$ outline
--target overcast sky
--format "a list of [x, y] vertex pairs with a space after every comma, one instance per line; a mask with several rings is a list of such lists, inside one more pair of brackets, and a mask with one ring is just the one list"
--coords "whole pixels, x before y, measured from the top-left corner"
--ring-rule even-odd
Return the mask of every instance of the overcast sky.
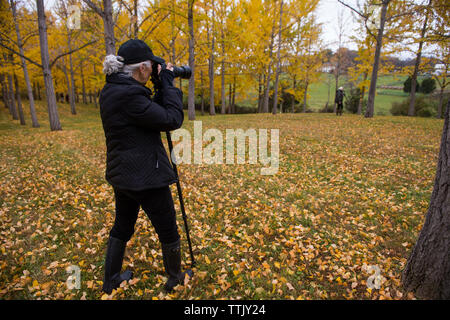
[[[322, 34], [322, 38], [327, 46], [334, 50], [338, 47], [337, 42], [338, 30], [337, 32], [338, 16], [341, 12], [346, 26], [346, 33], [343, 40], [345, 46], [352, 49], [356, 49], [355, 45], [349, 41], [349, 37], [353, 34], [356, 27], [350, 9], [345, 7], [336, 0], [320, 0], [319, 5], [316, 12], [318, 21], [322, 23], [323, 32]], [[345, 3], [356, 7], [356, 0], [346, 0]]]

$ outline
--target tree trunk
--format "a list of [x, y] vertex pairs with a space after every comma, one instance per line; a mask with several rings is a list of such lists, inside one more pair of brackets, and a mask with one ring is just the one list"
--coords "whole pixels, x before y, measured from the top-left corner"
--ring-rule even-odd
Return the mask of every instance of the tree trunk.
[[8, 108], [9, 110], [9, 104], [7, 92], [7, 85], [5, 81], [5, 77], [3, 73], [1, 74], [0, 75], [0, 81], [2, 88], [2, 97], [4, 104], [5, 108]]
[[307, 94], [308, 86], [308, 84], [309, 86], [308, 81], [307, 79], [305, 86], [304, 98], [303, 105], [303, 113], [306, 113], [307, 96]]
[[264, 113], [268, 113], [269, 111], [269, 101], [270, 83], [272, 62], [273, 50], [274, 34], [275, 22], [272, 27], [271, 36], [271, 40], [269, 46], [269, 62], [268, 66], [266, 82], [265, 85], [266, 85], [265, 89], [263, 102], [262, 107], [262, 112]]
[[48, 42], [47, 35], [47, 31], [44, 8], [43, 0], [37, 0], [37, 9], [38, 17], [39, 33], [41, 54], [41, 58], [43, 69], [43, 74], [45, 83], [46, 91], [47, 104], [48, 108], [49, 119], [51, 131], [62, 130], [57, 109], [56, 100], [51, 71], [49, 63]]
[[[294, 113], [295, 113], [295, 96], [293, 96], [292, 99], [291, 108], [291, 112]], [[296, 75], [294, 75], [293, 80], [293, 90], [295, 93], [296, 85]]]
[[99, 92], [96, 92], [93, 94], [94, 98], [94, 103], [96, 108], [98, 108], [98, 104], [97, 99]]
[[138, 0], [134, 0], [134, 14], [133, 18], [134, 24], [133, 22], [134, 32], [134, 39], [138, 39], [139, 29], [138, 12]]
[[[363, 104], [365, 94], [365, 90], [366, 86], [364, 85], [360, 94], [360, 97], [358, 105], [357, 114], [361, 116]], [[362, 81], [366, 81], [367, 80], [368, 72], [365, 72], [364, 75], [364, 80]]]
[[374, 105], [376, 90], [376, 85], [379, 66], [382, 45], [382, 41], [384, 29], [386, 18], [387, 8], [391, 0], [383, 0], [382, 3], [380, 22], [380, 27], [378, 31], [376, 42], [376, 47], [375, 51], [373, 68], [372, 73], [369, 91], [367, 109], [365, 115], [366, 118], [373, 117], [374, 113]]
[[276, 74], [275, 78], [274, 89], [274, 97], [273, 101], [272, 114], [276, 114], [277, 112], [278, 98], [278, 85], [281, 66], [281, 56], [280, 58], [281, 50], [281, 46], [282, 26], [283, 4], [283, 0], [281, 0], [280, 5], [279, 29], [278, 36], [277, 60]]
[[327, 81], [328, 79], [327, 83], [328, 91], [327, 102], [325, 108], [326, 113], [328, 113], [328, 109], [330, 98], [331, 81], [331, 78], [329, 74], [327, 74]]
[[71, 89], [70, 82], [66, 66], [65, 67], [65, 62], [62, 67], [62, 70], [65, 76], [65, 78], [67, 86], [67, 92], [65, 96], [66, 98], [68, 95], [69, 101], [73, 100], [70, 98], [71, 96]]
[[228, 105], [226, 109], [226, 113], [229, 114], [231, 114], [231, 107], [232, 91], [232, 83], [229, 83], [228, 94]]
[[36, 96], [38, 100], [42, 100], [41, 93], [41, 89], [39, 81], [36, 83], [37, 94]]
[[446, 112], [435, 179], [429, 207], [424, 224], [417, 241], [410, 255], [402, 275], [402, 280], [403, 288], [408, 292], [413, 292], [419, 299], [450, 299], [450, 188], [450, 132], [449, 128], [450, 118], [450, 101], [449, 101]]
[[104, 25], [104, 36], [105, 42], [106, 54], [116, 54], [115, 45], [114, 26], [114, 22], [112, 14], [113, 10], [112, 0], [103, 0], [103, 4], [104, 10], [102, 17]]
[[80, 71], [82, 87], [82, 100], [83, 104], [87, 104], [87, 95], [86, 91], [84, 75], [83, 68], [83, 61], [81, 61], [80, 64]]
[[14, 73], [14, 81], [16, 94], [17, 106], [19, 114], [20, 122], [21, 125], [26, 125], [22, 105], [20, 93], [18, 80], [16, 75]]
[[11, 116], [12, 114], [13, 120], [19, 120], [18, 115], [16, 107], [16, 101], [14, 93], [13, 80], [11, 75], [9, 73], [7, 76], [8, 80], [9, 94], [9, 98], [10, 104], [9, 102], [10, 110], [10, 111]]
[[204, 87], [203, 74], [203, 70], [201, 70], [200, 73], [201, 89], [201, 114], [203, 117], [204, 113]]
[[223, 19], [224, 15], [224, 1], [222, 0], [221, 3], [221, 26], [222, 24], [221, 31], [221, 47], [222, 51], [221, 68], [221, 114], [225, 114], [226, 110], [226, 106], [225, 85], [225, 54], [224, 33], [224, 23]]
[[209, 79], [210, 99], [210, 115], [215, 115], [215, 109], [214, 88], [214, 48], [215, 44], [214, 27], [215, 22], [214, 21], [215, 17], [214, 4], [214, 0], [212, 2], [212, 26], [211, 35], [208, 31], [208, 43], [211, 36], [211, 42], [210, 55], [208, 60], [209, 64]]
[[443, 103], [444, 91], [444, 87], [441, 87], [441, 88], [439, 96], [439, 100], [437, 112], [437, 116], [436, 116], [438, 119], [442, 118], [442, 109]]
[[188, 0], [188, 16], [189, 38], [189, 65], [192, 70], [192, 75], [189, 80], [188, 95], [188, 120], [195, 120], [195, 63], [194, 40], [194, 25], [193, 12], [194, 0]]
[[261, 74], [259, 74], [258, 83], [258, 101], [257, 112], [259, 113], [261, 112], [262, 96], [261, 94], [262, 90], [262, 78]]
[[[337, 74], [337, 77], [335, 74], [335, 92], [337, 92], [338, 86], [339, 74]], [[333, 113], [337, 113], [336, 112], [337, 105], [335, 100], [334, 102], [333, 109]]]
[[[421, 39], [419, 43], [419, 46], [416, 58], [413, 74], [411, 79], [411, 83], [410, 102], [408, 113], [408, 116], [414, 116], [415, 114], [415, 101], [416, 97], [417, 79], [419, 69], [421, 60], [422, 50], [424, 42], [424, 38], [426, 31], [428, 19], [428, 14], [426, 14], [423, 26], [421, 32]], [[429, 0], [428, 7], [431, 5], [431, 0]]]
[[25, 59], [23, 58], [24, 54], [22, 39], [20, 32], [19, 25], [17, 20], [16, 3], [12, 0], [11, 1], [11, 5], [13, 17], [14, 20], [17, 39], [17, 43], [21, 57], [20, 56], [21, 61], [21, 65], [23, 70], [25, 82], [26, 82], [28, 98], [30, 107], [30, 113], [32, 121], [32, 127], [35, 128], [40, 127], [37, 117], [35, 107], [33, 92], [29, 77], [28, 70]]
[[236, 113], [235, 106], [236, 87], [236, 76], [234, 76], [233, 81], [233, 87], [232, 100], [231, 107], [231, 111], [234, 115]]
[[[69, 95], [71, 111], [71, 114], [75, 115], [77, 114], [76, 110], [75, 101], [75, 87], [74, 74], [73, 67], [72, 54], [69, 54], [69, 64], [70, 78], [70, 82], [71, 82]], [[67, 27], [68, 34], [67, 41], [69, 53], [72, 49], [71, 48], [71, 32]]]

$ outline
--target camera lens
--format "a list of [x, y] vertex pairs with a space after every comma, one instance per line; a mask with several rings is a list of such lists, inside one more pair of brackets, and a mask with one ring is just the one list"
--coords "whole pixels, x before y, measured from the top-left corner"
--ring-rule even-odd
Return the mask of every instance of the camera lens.
[[188, 66], [180, 66], [182, 67], [173, 66], [173, 72], [175, 77], [180, 77], [183, 79], [190, 79], [192, 75], [192, 71], [190, 67]]

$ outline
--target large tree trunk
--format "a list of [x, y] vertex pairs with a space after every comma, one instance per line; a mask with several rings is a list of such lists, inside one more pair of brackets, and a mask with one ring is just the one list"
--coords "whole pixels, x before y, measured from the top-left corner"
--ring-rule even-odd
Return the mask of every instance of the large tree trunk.
[[376, 47], [375, 51], [373, 68], [372, 73], [369, 91], [367, 109], [365, 115], [366, 118], [373, 117], [374, 113], [374, 105], [376, 90], [376, 85], [381, 53], [383, 35], [386, 18], [387, 8], [391, 0], [383, 0], [382, 3], [381, 13], [380, 20], [380, 26], [377, 37], [376, 42]]
[[450, 132], [449, 128], [450, 118], [450, 101], [447, 106], [436, 173], [433, 190], [425, 222], [418, 238], [417, 242], [412, 251], [402, 275], [402, 283], [406, 292], [414, 292], [417, 297], [421, 299], [450, 299], [450, 183]]
[[133, 16], [133, 26], [134, 32], [133, 31], [134, 36], [134, 39], [138, 39], [139, 29], [138, 12], [138, 0], [134, 0], [133, 2], [134, 4], [133, 11], [134, 9]]
[[194, 41], [194, 25], [193, 12], [194, 0], [188, 0], [188, 16], [189, 38], [189, 65], [192, 71], [192, 75], [189, 80], [188, 95], [188, 120], [195, 120], [195, 64]]
[[[419, 46], [416, 58], [413, 74], [411, 79], [411, 83], [410, 102], [408, 113], [408, 116], [414, 116], [415, 114], [415, 103], [416, 95], [417, 81], [417, 77], [420, 65], [423, 45], [424, 43], [424, 37], [426, 32], [428, 19], [428, 14], [426, 14], [426, 15], [423, 26], [421, 32], [421, 39], [419, 43]], [[429, 0], [428, 7], [431, 5], [431, 0]]]
[[11, 0], [11, 5], [13, 17], [14, 20], [17, 39], [17, 43], [21, 57], [20, 56], [21, 61], [21, 65], [23, 70], [25, 82], [26, 82], [28, 98], [30, 107], [30, 113], [32, 121], [32, 127], [36, 128], [40, 126], [37, 117], [35, 107], [33, 92], [29, 77], [27, 65], [25, 59], [23, 58], [24, 54], [22, 39], [20, 32], [19, 25], [17, 20], [16, 3], [15, 1]]
[[104, 27], [104, 35], [106, 55], [112, 54], [116, 54], [115, 47], [114, 25], [114, 21], [112, 13], [113, 13], [113, 9], [112, 0], [103, 0], [103, 10], [90, 0], [82, 0], [93, 10], [102, 18]]
[[103, 0], [104, 12], [102, 16], [103, 21], [104, 25], [104, 35], [106, 51], [106, 54], [116, 54], [115, 45], [114, 26], [114, 22], [112, 14], [113, 11], [112, 0]]
[[48, 108], [49, 119], [51, 131], [62, 130], [57, 109], [56, 100], [51, 71], [49, 63], [48, 42], [47, 35], [47, 31], [44, 8], [43, 0], [37, 0], [38, 23], [39, 27], [39, 35], [40, 41], [41, 57], [43, 69], [43, 74], [45, 83], [46, 91], [47, 104]]
[[283, 0], [281, 0], [280, 5], [279, 29], [278, 36], [277, 60], [276, 74], [275, 78], [274, 89], [274, 97], [273, 102], [272, 113], [275, 114], [277, 113], [278, 97], [278, 88], [279, 78], [281, 66], [281, 58], [280, 56], [281, 52], [281, 48], [282, 38], [281, 40], [282, 32], [282, 26], [283, 4]]

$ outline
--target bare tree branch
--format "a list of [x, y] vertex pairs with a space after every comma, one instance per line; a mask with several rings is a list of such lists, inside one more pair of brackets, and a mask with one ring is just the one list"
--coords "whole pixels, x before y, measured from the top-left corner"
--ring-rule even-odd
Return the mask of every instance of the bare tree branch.
[[54, 59], [53, 60], [50, 64], [50, 69], [55, 64], [57, 60], [64, 56], [80, 50], [88, 46], [97, 42], [99, 40], [96, 40], [92, 41], [83, 45], [83, 46], [77, 48], [64, 53], [59, 55]]
[[44, 67], [40, 64], [25, 56], [21, 54], [15, 50], [4, 44], [0, 41], [0, 46], [19, 56], [25, 59], [35, 65], [41, 68], [43, 68]]
[[365, 15], [359, 11], [349, 5], [348, 5], [342, 1], [340, 0], [338, 0], [338, 2], [352, 10], [352, 11], [356, 13], [364, 19], [367, 20], [368, 18], [369, 17]]
[[100, 8], [95, 4], [92, 1], [88, 0], [81, 0], [85, 3], [93, 10], [99, 15], [103, 17], [104, 15], [104, 13], [102, 9]]

